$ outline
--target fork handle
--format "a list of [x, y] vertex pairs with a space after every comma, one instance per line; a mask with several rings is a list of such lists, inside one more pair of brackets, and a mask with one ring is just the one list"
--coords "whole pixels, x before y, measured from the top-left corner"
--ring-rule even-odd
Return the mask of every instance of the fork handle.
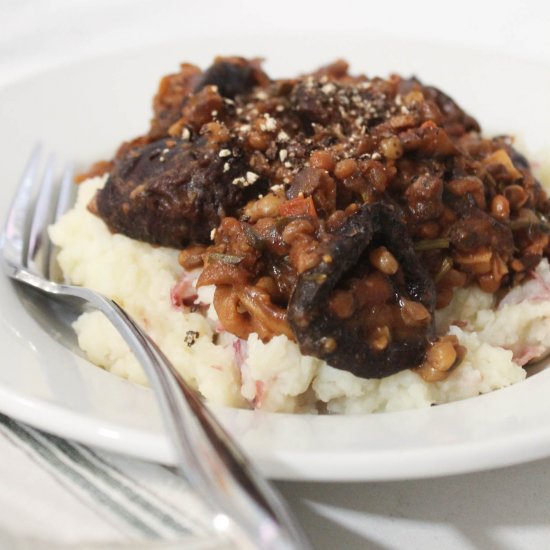
[[164, 354], [153, 341], [117, 303], [87, 289], [70, 285], [60, 285], [63, 293], [85, 300], [106, 315], [132, 350], [145, 371], [156, 396], [164, 423], [175, 449], [180, 469], [184, 472], [189, 482], [217, 515], [214, 519], [214, 526], [223, 536], [231, 538], [239, 548], [259, 548], [267, 550], [307, 549], [312, 548], [301, 528], [289, 513], [281, 496], [249, 461], [220, 424], [184, 380]]

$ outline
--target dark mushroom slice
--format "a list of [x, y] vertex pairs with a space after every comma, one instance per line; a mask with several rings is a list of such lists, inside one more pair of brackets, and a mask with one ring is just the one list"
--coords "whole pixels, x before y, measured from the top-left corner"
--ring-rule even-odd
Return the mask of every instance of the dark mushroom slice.
[[258, 60], [247, 60], [243, 58], [235, 57], [230, 58], [220, 58], [216, 59], [213, 65], [206, 70], [197, 84], [194, 92], [196, 92], [209, 85], [216, 86], [221, 96], [232, 99], [236, 96], [245, 94], [251, 91], [255, 86], [264, 85], [268, 83], [269, 79], [266, 74], [262, 71]]
[[224, 171], [223, 162], [217, 151], [209, 146], [206, 137], [200, 136], [193, 142], [171, 139], [163, 139], [142, 147], [132, 149], [118, 159], [103, 189], [96, 196], [97, 211], [112, 231], [122, 233], [132, 238], [160, 245], [181, 248], [190, 243], [209, 243], [211, 231], [218, 226], [223, 217], [232, 215], [252, 197], [262, 192], [260, 181], [249, 187], [234, 184], [233, 180], [245, 170], [241, 160], [235, 155], [230, 171]]
[[323, 260], [318, 266], [300, 275], [288, 307], [288, 320], [303, 353], [323, 359], [330, 365], [365, 378], [380, 378], [422, 364], [427, 347], [435, 338], [433, 313], [435, 305], [435, 284], [418, 259], [405, 226], [392, 206], [376, 203], [364, 205], [340, 228], [324, 246]]

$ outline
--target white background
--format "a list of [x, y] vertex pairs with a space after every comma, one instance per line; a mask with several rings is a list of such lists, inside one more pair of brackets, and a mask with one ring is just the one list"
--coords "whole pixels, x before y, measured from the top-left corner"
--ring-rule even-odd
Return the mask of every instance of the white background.
[[[226, 36], [236, 34], [279, 34], [284, 41], [284, 32], [343, 32], [383, 33], [498, 51], [507, 56], [526, 57], [550, 65], [550, 13], [545, 2], [520, 0], [493, 2], [472, 1], [452, 2], [437, 1], [331, 2], [249, 1], [237, 0], [202, 2], [135, 0], [0, 0], [0, 86], [36, 72], [83, 58], [189, 36]], [[384, 483], [332, 484], [280, 483], [280, 487], [295, 509], [318, 548], [337, 548], [398, 549], [402, 548], [493, 549], [541, 549], [550, 547], [548, 500], [550, 493], [550, 460], [489, 472], [434, 480]]]
[[82, 57], [189, 36], [211, 36], [239, 34], [263, 34], [279, 30], [284, 41], [284, 31], [324, 31], [328, 33], [346, 30], [394, 34], [406, 37], [459, 44], [466, 44], [550, 62], [549, 11], [545, 0], [502, 0], [498, 2], [478, 0], [444, 1], [400, 0], [370, 1], [324, 1], [272, 0], [268, 2], [244, 0], [221, 0], [192, 2], [177, 0], [0, 0], [0, 84], [34, 71]]

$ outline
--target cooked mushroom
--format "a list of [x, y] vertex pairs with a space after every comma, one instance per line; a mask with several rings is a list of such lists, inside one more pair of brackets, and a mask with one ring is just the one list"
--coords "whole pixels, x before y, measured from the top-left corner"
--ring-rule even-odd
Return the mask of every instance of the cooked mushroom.
[[194, 143], [169, 138], [160, 140], [140, 148], [133, 149], [117, 160], [105, 186], [97, 195], [98, 212], [112, 230], [146, 242], [181, 248], [190, 243], [209, 243], [211, 231], [216, 228], [223, 217], [233, 214], [250, 200], [250, 189], [231, 183], [240, 162], [236, 158], [231, 171], [223, 172], [224, 159], [209, 149], [207, 137], [200, 136]]
[[[433, 313], [435, 304], [435, 285], [420, 262], [406, 228], [393, 208], [380, 202], [372, 205], [364, 205], [346, 221], [326, 245], [324, 253], [330, 261], [324, 261], [300, 276], [288, 307], [288, 319], [303, 353], [324, 359], [332, 366], [369, 378], [379, 378], [422, 364], [428, 343], [434, 339]], [[398, 269], [387, 271], [379, 263], [380, 254], [369, 254], [382, 246], [398, 265]], [[345, 292], [351, 295], [351, 300], [339, 297]], [[386, 283], [387, 290], [380, 289]], [[349, 315], [349, 307], [355, 308]]]

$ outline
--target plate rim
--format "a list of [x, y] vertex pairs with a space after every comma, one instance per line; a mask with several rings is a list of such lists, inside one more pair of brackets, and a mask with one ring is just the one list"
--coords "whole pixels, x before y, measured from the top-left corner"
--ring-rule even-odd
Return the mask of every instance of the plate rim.
[[[387, 472], [380, 466], [376, 469], [376, 463], [371, 463], [372, 467], [378, 472], [374, 478], [357, 476], [352, 466], [340, 473], [336, 473], [331, 477], [322, 476], [312, 477], [306, 466], [311, 466], [311, 454], [294, 451], [292, 456], [299, 457], [304, 464], [298, 468], [288, 458], [288, 453], [281, 451], [271, 458], [267, 457], [260, 458], [259, 463], [261, 468], [270, 472], [270, 477], [277, 479], [332, 481], [342, 481], [414, 479], [456, 474], [510, 465], [537, 459], [550, 455], [550, 428], [515, 436], [515, 440], [525, 438], [525, 446], [521, 446], [521, 452], [513, 456], [501, 452], [498, 459], [485, 457], [484, 465], [471, 466], [465, 462], [430, 473], [419, 468], [411, 468], [411, 464], [420, 464], [423, 449], [413, 449], [407, 452], [401, 451], [401, 458], [410, 458], [409, 470], [404, 470], [402, 475]], [[0, 410], [6, 414], [44, 430], [90, 444], [90, 437], [82, 437], [82, 429], [76, 426], [72, 427], [66, 426], [62, 431], [47, 425], [46, 416], [33, 415], [37, 410], [36, 403], [8, 391], [0, 384]], [[117, 452], [129, 454], [122, 442], [128, 437], [139, 439], [145, 433], [126, 426], [122, 431], [118, 426], [118, 437], [105, 437], [105, 431], [117, 431], [117, 427], [105, 422], [103, 426], [78, 413], [64, 409], [52, 403], [40, 401], [41, 410], [57, 418], [64, 415], [67, 422], [77, 419], [80, 424], [88, 424], [89, 432], [98, 438], [93, 445]], [[172, 463], [170, 445], [162, 433], [150, 433], [146, 435], [154, 445], [150, 445], [148, 450], [144, 449], [139, 455], [147, 460], [161, 461]], [[0, 87], [0, 93], [10, 88], [20, 86], [52, 73], [61, 73], [74, 67], [81, 62], [77, 60], [56, 65], [18, 78]], [[338, 460], [355, 464], [375, 455], [380, 459], [380, 465], [387, 465], [396, 452], [390, 451], [381, 451], [377, 453], [370, 452], [366, 454], [357, 453], [353, 457], [343, 454]], [[83, 64], [96, 62], [115, 56], [134, 55], [151, 47], [142, 46], [86, 57], [82, 60]], [[462, 452], [482, 451], [489, 443], [478, 442], [474, 444], [444, 445], [439, 452], [441, 460], [456, 452], [459, 447], [463, 447]], [[518, 60], [527, 60], [531, 65], [550, 70], [550, 65], [540, 61], [518, 56]], [[332, 462], [338, 453], [317, 458], [318, 464]], [[165, 48], [182, 41], [171, 41], [160, 44], [154, 44], [155, 48]], [[460, 49], [447, 44], [446, 47], [474, 52], [479, 49], [468, 47]], [[405, 40], [424, 45], [434, 43], [429, 41]], [[150, 452], [151, 447], [163, 450], [160, 452]], [[502, 450], [507, 447], [502, 441]], [[545, 441], [542, 445], [539, 437]], [[505, 388], [496, 392], [504, 391], [509, 388]], [[328, 469], [326, 465], [320, 469]], [[495, 446], [495, 440], [490, 443]], [[147, 446], [142, 441], [142, 447]], [[101, 445], [100, 441], [108, 444]], [[534, 432], [537, 437], [532, 438]], [[493, 54], [498, 52], [487, 52]]]

